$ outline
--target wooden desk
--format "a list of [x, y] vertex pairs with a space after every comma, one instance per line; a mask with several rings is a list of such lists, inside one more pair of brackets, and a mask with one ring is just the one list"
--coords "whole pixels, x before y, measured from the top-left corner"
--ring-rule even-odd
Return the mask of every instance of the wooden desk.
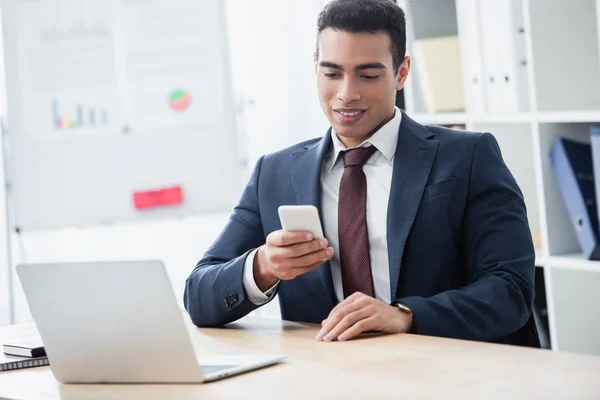
[[[353, 399], [413, 399], [417, 398], [500, 399], [600, 399], [600, 357], [570, 354], [508, 346], [444, 339], [406, 334], [370, 337], [347, 342], [317, 342], [314, 338], [319, 329], [312, 325], [257, 319], [246, 319], [223, 329], [196, 329], [188, 322], [197, 348], [221, 354], [263, 352], [287, 354], [288, 359], [282, 364], [219, 381], [195, 385], [65, 385], [57, 383], [48, 366], [0, 373], [0, 398], [121, 399], [231, 399], [235, 398], [282, 399], [340, 398]], [[0, 341], [36, 332], [34, 326], [13, 326], [0, 329]]]

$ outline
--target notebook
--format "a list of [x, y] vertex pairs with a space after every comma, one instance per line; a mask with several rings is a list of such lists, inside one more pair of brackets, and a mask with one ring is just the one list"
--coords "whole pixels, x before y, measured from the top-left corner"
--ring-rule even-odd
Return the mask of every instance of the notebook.
[[3, 351], [6, 355], [22, 357], [35, 358], [47, 356], [41, 340], [40, 336], [32, 336], [13, 340], [3, 344]]
[[0, 371], [7, 371], [21, 369], [25, 368], [29, 368], [49, 365], [49, 361], [47, 357], [24, 358], [9, 356], [0, 355]]

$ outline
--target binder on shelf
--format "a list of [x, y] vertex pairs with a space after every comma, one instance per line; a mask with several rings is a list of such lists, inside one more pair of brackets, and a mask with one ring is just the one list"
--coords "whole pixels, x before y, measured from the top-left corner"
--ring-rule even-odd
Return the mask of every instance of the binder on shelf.
[[451, 35], [415, 40], [413, 44], [414, 63], [417, 73], [426, 111], [428, 113], [464, 111], [465, 107], [463, 91], [461, 57], [458, 35]]
[[488, 112], [509, 112], [530, 111], [527, 58], [526, 54], [524, 21], [522, 0], [486, 0], [478, 2], [481, 32], [481, 44], [484, 66], [486, 106]]
[[480, 24], [478, 0], [456, 0], [457, 24], [463, 68], [463, 77], [465, 102], [467, 112], [480, 113], [486, 113], [485, 77], [484, 76], [481, 36], [481, 28]]
[[[600, 125], [595, 126], [591, 126], [590, 131], [590, 139], [592, 151], [592, 156], [594, 176], [599, 178], [595, 180], [595, 191], [596, 199], [600, 199], [600, 135]], [[600, 218], [600, 205], [597, 204], [596, 209], [597, 214], [598, 212], [598, 218]]]
[[596, 199], [591, 145], [559, 137], [550, 150], [550, 162], [577, 238], [584, 256], [589, 260], [600, 260], [600, 250], [598, 213], [596, 206]]

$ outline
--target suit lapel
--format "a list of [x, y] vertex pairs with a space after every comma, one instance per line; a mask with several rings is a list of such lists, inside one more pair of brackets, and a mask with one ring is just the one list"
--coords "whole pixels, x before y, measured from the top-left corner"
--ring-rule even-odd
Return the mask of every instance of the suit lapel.
[[[326, 134], [319, 142], [292, 153], [290, 160], [290, 167], [291, 185], [298, 205], [313, 205], [317, 207], [322, 222], [323, 220], [321, 201], [321, 166], [324, 158], [331, 145], [331, 129], [329, 129]], [[332, 306], [336, 304], [337, 302], [333, 286], [330, 264], [327, 262], [316, 269]]]
[[290, 160], [290, 174], [292, 178], [291, 183], [297, 203], [300, 205], [312, 205], [316, 206], [321, 214], [321, 187], [320, 183], [321, 165], [324, 158], [331, 144], [331, 128], [322, 139], [316, 143], [312, 144], [292, 153]]
[[392, 300], [396, 298], [396, 294], [400, 273], [402, 259], [407, 238], [413, 223], [436, 155], [439, 141], [430, 139], [434, 136], [423, 126], [412, 120], [403, 112], [394, 162], [387, 216], [387, 236], [390, 279], [390, 285]]

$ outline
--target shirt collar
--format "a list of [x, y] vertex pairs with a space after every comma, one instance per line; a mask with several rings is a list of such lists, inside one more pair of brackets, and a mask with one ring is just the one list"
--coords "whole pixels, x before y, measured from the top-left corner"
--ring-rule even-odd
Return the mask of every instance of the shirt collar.
[[[370, 138], [366, 140], [357, 147], [367, 147], [372, 145], [376, 147], [379, 152], [381, 152], [388, 162], [391, 162], [394, 156], [397, 147], [397, 143], [402, 114], [399, 108], [395, 106], [395, 114], [393, 118], [374, 133]], [[331, 135], [333, 146], [333, 154], [328, 171], [329, 173], [333, 169], [338, 159], [341, 152], [348, 150], [339, 139], [334, 129], [332, 127]]]

